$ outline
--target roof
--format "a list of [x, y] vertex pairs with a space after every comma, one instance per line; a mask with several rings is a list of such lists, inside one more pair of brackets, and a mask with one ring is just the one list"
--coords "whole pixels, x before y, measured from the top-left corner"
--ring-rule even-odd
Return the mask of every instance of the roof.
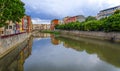
[[111, 9], [120, 7], [120, 5], [118, 6], [113, 7], [106, 9], [100, 11], [100, 12], [110, 10]]
[[85, 16], [81, 15], [75, 16], [78, 18], [84, 18], [85, 20]]

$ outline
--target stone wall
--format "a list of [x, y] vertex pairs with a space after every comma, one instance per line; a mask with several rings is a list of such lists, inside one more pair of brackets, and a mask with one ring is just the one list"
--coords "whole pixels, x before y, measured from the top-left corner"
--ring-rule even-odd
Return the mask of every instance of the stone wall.
[[1, 57], [6, 54], [10, 52], [10, 51], [14, 49], [14, 47], [26, 40], [26, 39], [30, 37], [30, 34], [24, 33], [22, 34], [16, 35], [8, 37], [2, 38], [0, 38], [0, 57]]
[[72, 31], [60, 30], [56, 30], [59, 31], [61, 34], [66, 35], [71, 35], [81, 37], [95, 38], [98, 39], [109, 40], [117, 42], [120, 42], [120, 33], [114, 32], [108, 32], [110, 33], [102, 32], [98, 32], [84, 31]]

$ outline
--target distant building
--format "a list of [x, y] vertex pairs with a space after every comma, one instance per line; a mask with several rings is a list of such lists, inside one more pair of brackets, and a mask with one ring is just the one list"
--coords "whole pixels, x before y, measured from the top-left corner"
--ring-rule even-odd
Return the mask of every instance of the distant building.
[[33, 30], [49, 30], [50, 28], [50, 24], [33, 24]]
[[64, 24], [68, 23], [67, 20], [68, 18], [69, 20], [70, 16], [66, 16], [68, 17], [63, 18], [63, 22]]
[[82, 22], [85, 21], [86, 18], [82, 15], [78, 15], [77, 17], [76, 15], [76, 21]]
[[114, 14], [115, 11], [119, 9], [120, 9], [120, 6], [116, 6], [116, 7], [109, 8], [104, 10], [102, 10], [97, 14], [97, 18], [99, 21], [99, 19], [107, 17], [113, 14]]
[[72, 22], [76, 22], [76, 16], [72, 17], [70, 17], [65, 20], [64, 19], [65, 24]]
[[51, 21], [50, 29], [53, 30], [54, 30], [56, 25], [59, 24], [59, 20], [57, 19], [55, 19]]
[[63, 20], [59, 20], [59, 24], [64, 24]]
[[69, 17], [69, 16], [64, 18], [63, 20], [65, 24], [68, 24], [69, 23], [78, 21], [81, 22], [85, 21], [85, 17], [83, 15], [79, 15], [77, 16]]

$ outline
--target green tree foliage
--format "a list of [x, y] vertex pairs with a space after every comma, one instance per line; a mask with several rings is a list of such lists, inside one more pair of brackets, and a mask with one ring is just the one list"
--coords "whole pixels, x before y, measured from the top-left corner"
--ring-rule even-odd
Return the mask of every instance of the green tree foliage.
[[120, 14], [116, 14], [112, 15], [108, 17], [98, 20], [91, 20], [83, 22], [73, 22], [66, 24], [58, 25], [57, 24], [56, 29], [69, 30], [73, 30], [88, 31], [97, 31], [112, 32], [120, 32]]
[[96, 18], [92, 16], [88, 16], [85, 21], [89, 21], [96, 20]]
[[102, 30], [102, 26], [100, 21], [94, 20], [93, 21], [89, 21], [84, 24], [84, 30], [89, 31], [98, 31]]
[[109, 32], [114, 31], [118, 31], [116, 32], [120, 31], [120, 14], [115, 14], [109, 17], [105, 20], [103, 25], [104, 27], [104, 31]]
[[116, 14], [120, 14], [120, 10], [117, 10], [113, 13]]
[[20, 1], [22, 0], [0, 0], [0, 27], [2, 27], [6, 25], [6, 21], [8, 21], [19, 22], [20, 20], [24, 15], [25, 11], [24, 7], [24, 3], [22, 2]]

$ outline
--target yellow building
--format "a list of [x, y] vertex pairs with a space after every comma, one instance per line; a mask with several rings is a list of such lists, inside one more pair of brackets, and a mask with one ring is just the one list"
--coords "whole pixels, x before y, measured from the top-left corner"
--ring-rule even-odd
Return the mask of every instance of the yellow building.
[[4, 35], [4, 27], [1, 27], [0, 30], [0, 36]]
[[21, 32], [25, 32], [25, 30], [23, 28], [23, 23], [21, 18], [21, 22], [19, 22], [20, 33]]

